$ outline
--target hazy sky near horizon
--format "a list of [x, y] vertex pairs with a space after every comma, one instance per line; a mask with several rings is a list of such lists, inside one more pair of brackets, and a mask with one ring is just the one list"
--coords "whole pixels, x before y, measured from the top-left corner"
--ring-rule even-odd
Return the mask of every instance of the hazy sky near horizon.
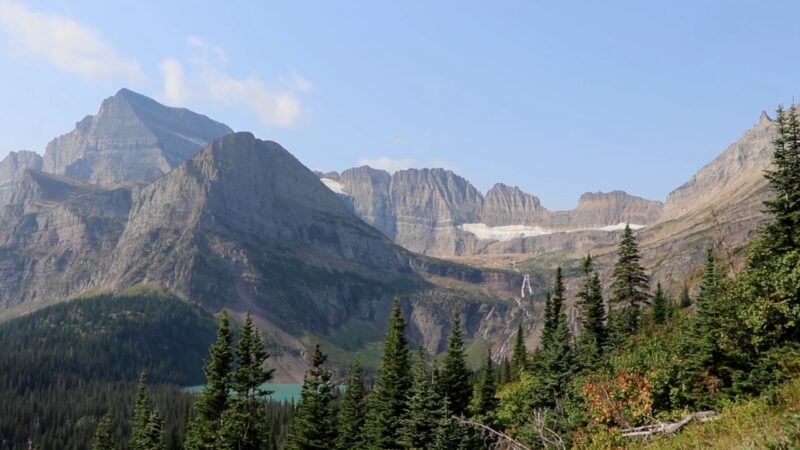
[[758, 121], [759, 113], [800, 97], [800, 1], [588, 1], [256, 1], [0, 1], [0, 157], [12, 150], [29, 149], [42, 153], [48, 141], [71, 130], [79, 119], [96, 112], [102, 100], [124, 86], [172, 106], [185, 106], [241, 130], [253, 131], [260, 138], [278, 141], [311, 169], [340, 170], [365, 163], [387, 169], [440, 166], [454, 169], [484, 192], [499, 181], [539, 196], [550, 209], [571, 209], [582, 192], [620, 189], [660, 201]]

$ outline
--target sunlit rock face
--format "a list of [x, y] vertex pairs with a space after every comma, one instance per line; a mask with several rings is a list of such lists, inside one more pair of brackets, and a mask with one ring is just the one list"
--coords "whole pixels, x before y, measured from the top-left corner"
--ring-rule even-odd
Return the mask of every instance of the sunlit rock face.
[[198, 152], [209, 142], [232, 131], [229, 127], [186, 109], [166, 107], [151, 99], [124, 88], [115, 95], [103, 101], [98, 113], [80, 120], [73, 131], [50, 142], [46, 148], [42, 170], [103, 186], [111, 186], [127, 182], [150, 182], [174, 168]]

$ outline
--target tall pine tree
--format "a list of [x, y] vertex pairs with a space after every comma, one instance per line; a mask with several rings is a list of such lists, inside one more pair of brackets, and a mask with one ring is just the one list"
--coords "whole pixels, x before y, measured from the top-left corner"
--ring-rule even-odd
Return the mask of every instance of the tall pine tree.
[[132, 430], [131, 438], [129, 444], [129, 448], [133, 450], [148, 450], [147, 445], [147, 426], [150, 419], [151, 412], [147, 389], [147, 377], [146, 372], [142, 372], [139, 378], [136, 391], [136, 396], [134, 406], [133, 416], [131, 424]]
[[472, 401], [470, 405], [470, 414], [476, 420], [490, 427], [494, 425], [493, 420], [493, 414], [498, 405], [498, 401], [496, 397], [497, 388], [494, 364], [491, 358], [491, 352], [487, 352], [487, 356], [481, 376], [475, 386]]
[[298, 404], [295, 416], [290, 428], [288, 442], [286, 448], [290, 450], [323, 450], [331, 448], [336, 438], [336, 431], [334, 425], [334, 391], [335, 387], [331, 381], [332, 373], [325, 365], [328, 357], [322, 353], [319, 344], [316, 344], [309, 368], [306, 373], [301, 393], [301, 398]]
[[681, 373], [682, 381], [686, 387], [684, 391], [691, 402], [704, 407], [711, 407], [707, 395], [709, 390], [714, 390], [714, 380], [717, 380], [717, 364], [720, 360], [721, 355], [717, 337], [721, 326], [720, 320], [722, 312], [719, 308], [719, 299], [723, 286], [723, 276], [717, 265], [713, 252], [709, 250], [700, 288], [700, 293], [695, 302], [696, 310], [681, 346], [681, 353], [684, 358]]
[[553, 318], [549, 326], [553, 328], [550, 340], [546, 346], [541, 349], [542, 361], [539, 374], [542, 380], [542, 385], [550, 396], [550, 406], [562, 395], [573, 372], [574, 360], [573, 338], [568, 323], [564, 304], [565, 288], [563, 283], [562, 270], [558, 267], [556, 273], [553, 297], [551, 301]]
[[642, 306], [648, 303], [649, 295], [648, 278], [641, 265], [638, 244], [629, 225], [626, 225], [619, 248], [618, 259], [613, 269], [611, 286], [612, 292], [610, 300], [612, 311], [610, 320], [612, 330], [616, 335], [617, 346], [620, 340], [638, 330], [640, 319], [640, 310]]
[[523, 331], [522, 322], [519, 322], [513, 352], [511, 367], [512, 372], [511, 375], [511, 380], [518, 380], [521, 372], [528, 369], [529, 366], [527, 350], [524, 339], [524, 335]]
[[165, 445], [163, 437], [163, 422], [157, 410], [153, 409], [150, 414], [143, 434], [143, 448], [147, 450], [165, 450]]
[[97, 425], [93, 442], [92, 450], [115, 450], [116, 446], [113, 437], [113, 425], [110, 413], [106, 413], [99, 421]]
[[195, 404], [195, 417], [188, 427], [185, 443], [186, 450], [217, 449], [221, 448], [221, 430], [223, 413], [228, 409], [230, 398], [231, 377], [233, 361], [233, 354], [231, 349], [232, 341], [229, 319], [227, 312], [223, 311], [221, 317], [216, 341], [210, 349], [210, 360], [206, 363], [204, 370], [207, 381]]
[[406, 417], [404, 419], [402, 432], [403, 444], [410, 449], [426, 449], [433, 445], [435, 420], [432, 420], [440, 405], [437, 397], [433, 391], [432, 377], [427, 367], [423, 348], [420, 345], [414, 369], [414, 378], [410, 393]]
[[594, 368], [600, 362], [603, 349], [606, 343], [607, 335], [605, 323], [605, 309], [602, 294], [602, 288], [597, 271], [595, 269], [591, 255], [587, 255], [582, 264], [582, 269], [584, 277], [578, 296], [581, 313], [581, 322], [582, 326], [581, 333], [577, 346], [576, 357], [581, 367], [586, 368]]
[[412, 384], [411, 373], [411, 365], [407, 339], [405, 335], [405, 322], [401, 308], [399, 299], [395, 299], [392, 310], [384, 343], [384, 349], [379, 368], [379, 374], [375, 388], [369, 398], [369, 408], [366, 432], [368, 439], [368, 448], [375, 449], [402, 449], [400, 430], [405, 416], [409, 390]]
[[336, 450], [347, 450], [365, 447], [364, 435], [367, 410], [366, 395], [364, 384], [364, 375], [358, 354], [353, 364], [349, 369], [345, 385], [346, 389], [341, 401], [338, 419], [338, 435], [336, 441]]
[[778, 108], [777, 115], [775, 122], [778, 132], [773, 144], [774, 150], [772, 161], [774, 168], [766, 172], [765, 176], [773, 193], [772, 197], [764, 202], [766, 212], [772, 216], [773, 220], [762, 229], [763, 238], [763, 249], [758, 259], [762, 259], [782, 255], [790, 251], [800, 249], [800, 108], [793, 104], [787, 111], [782, 106]]
[[266, 362], [269, 356], [264, 347], [263, 339], [253, 321], [249, 311], [242, 327], [236, 351], [236, 359], [237, 365], [232, 377], [233, 381], [232, 385], [235, 395], [231, 401], [228, 408], [223, 414], [223, 425], [220, 432], [223, 443], [222, 448], [233, 450], [258, 450], [266, 448], [269, 440], [264, 403], [265, 397], [272, 392], [263, 390], [261, 386], [272, 378], [273, 370], [266, 367]]
[[467, 367], [462, 338], [460, 314], [454, 310], [451, 332], [440, 378], [440, 395], [449, 399], [451, 412], [457, 416], [466, 415], [472, 391], [470, 380], [471, 373]]

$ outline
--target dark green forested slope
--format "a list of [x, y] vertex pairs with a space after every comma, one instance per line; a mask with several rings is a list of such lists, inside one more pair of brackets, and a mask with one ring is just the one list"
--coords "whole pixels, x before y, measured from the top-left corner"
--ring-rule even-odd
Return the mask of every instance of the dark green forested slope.
[[181, 442], [180, 431], [192, 401], [191, 396], [181, 393], [177, 386], [204, 383], [202, 368], [209, 344], [214, 340], [216, 325], [213, 317], [208, 313], [161, 291], [138, 289], [119, 294], [99, 294], [55, 305], [0, 325], [0, 450], [26, 448], [30, 438], [39, 449], [88, 449], [98, 419], [109, 410], [115, 418], [115, 427], [124, 435], [123, 425], [130, 410], [136, 380], [141, 370], [147, 370], [149, 379], [154, 383], [153, 398], [165, 419], [167, 444]]

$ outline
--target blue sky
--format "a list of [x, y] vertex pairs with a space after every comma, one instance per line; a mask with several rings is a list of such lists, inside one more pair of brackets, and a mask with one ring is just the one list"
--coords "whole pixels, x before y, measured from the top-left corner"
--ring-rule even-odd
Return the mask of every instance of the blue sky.
[[484, 191], [499, 181], [538, 195], [550, 209], [572, 208], [581, 192], [620, 189], [649, 198], [662, 199], [752, 126], [761, 112], [800, 97], [799, 26], [800, 2], [792, 1], [511, 1], [507, 2], [391, 1], [231, 1], [210, 3], [193, 1], [0, 1], [0, 154], [19, 149], [42, 151], [49, 140], [72, 129], [76, 121], [97, 111], [101, 100], [125, 86], [174, 106], [185, 106], [260, 137], [278, 141], [312, 169], [341, 170], [368, 161], [391, 168], [449, 166]]

